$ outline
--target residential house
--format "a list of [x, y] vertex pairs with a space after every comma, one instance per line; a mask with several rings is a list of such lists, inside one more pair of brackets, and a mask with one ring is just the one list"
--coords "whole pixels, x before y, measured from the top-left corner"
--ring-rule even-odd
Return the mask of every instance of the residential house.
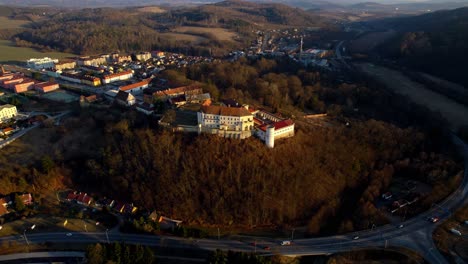
[[105, 207], [111, 208], [115, 205], [115, 201], [111, 199], [105, 198], [101, 199], [100, 199], [95, 202], [96, 207], [102, 208]]
[[146, 61], [150, 59], [151, 59], [152, 56], [150, 52], [141, 52], [137, 54], [135, 54], [135, 58], [140, 61]]
[[134, 206], [132, 205], [134, 204], [125, 203], [121, 202], [117, 202], [114, 208], [117, 212], [124, 214], [132, 214], [136, 212], [138, 208]]
[[159, 58], [163, 58], [165, 57], [165, 53], [162, 51], [153, 51], [151, 52], [153, 57]]
[[80, 95], [80, 106], [83, 107], [87, 107], [92, 103], [96, 101], [97, 101], [97, 95], [91, 95], [86, 97], [82, 95], [81, 97]]
[[104, 93], [104, 98], [105, 98], [110, 101], [114, 101], [114, 100], [116, 97], [119, 91], [115, 90], [110, 90]]
[[72, 60], [61, 60], [57, 63], [55, 63], [54, 69], [57, 71], [62, 71], [68, 69], [74, 69], [76, 66], [76, 61]]
[[133, 71], [129, 70], [121, 72], [105, 75], [104, 75], [102, 79], [102, 83], [107, 84], [111, 83], [112, 82], [125, 80], [129, 79], [133, 77]]
[[99, 74], [100, 74], [104, 73], [104, 69], [99, 67], [88, 65], [84, 65], [80, 67], [83, 71], [88, 72]]
[[60, 74], [60, 78], [66, 81], [76, 83], [80, 83], [82, 82], [80, 77], [77, 73], [77, 72], [70, 73], [68, 72], [64, 72]]
[[162, 100], [164, 101], [173, 98], [181, 96], [192, 96], [197, 94], [201, 94], [203, 93], [201, 88], [197, 86], [184, 86], [180, 87], [168, 89], [157, 91], [152, 96], [156, 99]]
[[6, 136], [12, 134], [15, 130], [15, 129], [11, 127], [8, 127], [0, 130], [0, 135]]
[[2, 198], [0, 198], [0, 205], [2, 205], [6, 207], [11, 206], [9, 205], [13, 205], [12, 204], [11, 196], [9, 195], [7, 196], [6, 196]]
[[4, 121], [8, 120], [16, 116], [17, 114], [17, 110], [16, 106], [8, 104], [4, 105], [0, 105], [0, 123]]
[[161, 229], [172, 229], [179, 226], [182, 222], [182, 221], [169, 218], [168, 217], [160, 216], [158, 220], [159, 224]]
[[137, 105], [136, 110], [143, 113], [147, 115], [150, 115], [154, 113], [154, 109], [152, 104], [149, 104], [145, 102], [142, 103]]
[[89, 75], [85, 75], [81, 77], [81, 83], [91, 86], [97, 86], [101, 85], [101, 80], [99, 78]]
[[76, 62], [78, 66], [98, 66], [106, 63], [107, 62], [105, 57], [99, 56], [94, 56], [92, 57], [88, 56], [84, 56], [86, 57], [81, 57], [77, 58]]
[[202, 94], [189, 94], [185, 96], [187, 98], [185, 98], [188, 103], [198, 103], [202, 104], [207, 101], [211, 101], [211, 97], [209, 93], [206, 93]]
[[131, 106], [135, 104], [136, 102], [136, 101], [135, 97], [131, 94], [123, 91], [119, 91], [116, 96], [114, 101], [121, 105], [126, 106]]
[[0, 83], [3, 84], [3, 81], [8, 80], [10, 80], [16, 77], [17, 76], [18, 76], [17, 74], [7, 73], [2, 73], [4, 74], [0, 75]]
[[155, 222], [159, 220], [159, 216], [157, 212], [155, 210], [153, 211], [152, 211], [150, 215], [148, 217], [149, 219]]
[[76, 201], [79, 195], [79, 193], [75, 191], [70, 191], [67, 196], [66, 200], [70, 202], [72, 201]]
[[119, 90], [122, 91], [133, 94], [134, 95], [139, 95], [143, 93], [143, 90], [149, 87], [149, 82], [150, 84], [151, 79], [145, 79], [145, 80], [135, 83], [119, 87]]
[[15, 93], [22, 93], [33, 89], [36, 82], [34, 80], [25, 78], [22, 82], [18, 83], [12, 85], [12, 88]]
[[177, 107], [179, 107], [185, 105], [187, 102], [184, 95], [180, 95], [182, 96], [174, 97], [173, 97], [169, 99], [169, 103], [176, 106]]
[[88, 195], [86, 194], [88, 193], [79, 193], [78, 197], [76, 199], [77, 203], [83, 205], [90, 205], [92, 201], [92, 197]]
[[2, 204], [0, 204], [0, 217], [9, 213], [6, 207], [7, 206], [5, 206]]
[[30, 193], [27, 193], [19, 195], [20, 200], [22, 201], [24, 205], [31, 205], [33, 201], [32, 196]]
[[35, 90], [41, 93], [46, 93], [59, 89], [59, 84], [55, 82], [51, 81], [47, 82], [36, 83], [34, 86]]
[[22, 83], [25, 79], [24, 77], [19, 75], [15, 75], [13, 78], [4, 80], [2, 81], [2, 85], [4, 88], [12, 90], [14, 85], [20, 83]]

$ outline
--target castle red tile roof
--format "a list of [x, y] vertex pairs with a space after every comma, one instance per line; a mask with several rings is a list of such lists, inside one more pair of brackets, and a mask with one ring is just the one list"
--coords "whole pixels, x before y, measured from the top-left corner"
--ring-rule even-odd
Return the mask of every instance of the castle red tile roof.
[[283, 121], [276, 122], [272, 124], [265, 124], [259, 127], [262, 131], [266, 131], [266, 130], [269, 125], [273, 125], [275, 129], [276, 130], [277, 130], [293, 125], [294, 123], [291, 119], [287, 119], [285, 120], [281, 120]]
[[220, 115], [223, 116], [251, 116], [252, 114], [246, 109], [242, 107], [231, 107], [217, 106], [212, 105], [208, 106], [202, 106], [202, 112], [206, 114]]

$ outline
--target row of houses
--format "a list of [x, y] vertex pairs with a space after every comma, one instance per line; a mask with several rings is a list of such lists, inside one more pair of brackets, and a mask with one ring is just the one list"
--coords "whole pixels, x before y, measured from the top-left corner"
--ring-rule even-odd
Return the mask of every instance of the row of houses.
[[103, 84], [108, 84], [114, 82], [127, 80], [133, 77], [133, 71], [129, 70], [120, 72], [103, 74], [101, 78], [87, 74], [83, 74], [83, 72], [79, 71], [70, 71], [66, 72], [56, 71], [50, 71], [46, 73], [53, 77], [57, 77], [66, 81], [74, 83], [79, 83], [94, 87], [99, 86]]
[[[96, 67], [100, 65], [113, 63], [117, 63], [132, 62], [132, 55], [124, 55], [117, 53], [113, 53], [111, 54], [105, 54], [94, 56], [83, 56], [61, 60], [49, 58], [50, 57], [38, 58], [32, 58], [26, 61], [28, 67], [34, 69], [38, 70], [45, 69], [64, 70], [69, 69], [73, 69], [77, 67]], [[142, 52], [134, 54], [135, 59], [139, 61], [146, 61], [152, 58], [153, 54], [150, 52]], [[164, 55], [157, 51], [154, 55], [164, 57]]]
[[41, 93], [47, 93], [59, 89], [58, 83], [50, 81], [48, 82], [39, 82], [30, 78], [23, 76], [25, 75], [14, 73], [4, 73], [0, 75], [0, 86], [13, 92], [17, 93], [21, 93], [32, 90], [35, 90]]
[[[67, 196], [66, 200], [69, 202], [75, 202], [84, 206], [92, 206], [96, 208], [101, 209], [105, 207], [117, 213], [126, 215], [130, 215], [135, 214], [139, 209], [131, 203], [127, 203], [119, 201], [114, 200], [110, 198], [104, 198], [98, 199], [94, 202], [93, 198], [86, 193], [74, 191], [70, 191]], [[170, 229], [180, 225], [182, 221], [169, 218], [163, 216], [159, 214], [155, 211], [148, 215], [149, 219], [156, 222], [159, 222], [161, 229]]]
[[11, 194], [4, 196], [0, 198], [0, 217], [9, 213], [10, 213], [10, 209], [14, 206], [15, 200], [15, 195], [17, 195], [24, 205], [31, 205], [33, 201], [32, 196], [30, 193], [25, 193], [19, 194], [15, 193], [11, 193]]
[[94, 207], [101, 208], [106, 207], [115, 211], [119, 213], [126, 214], [133, 214], [139, 209], [131, 203], [127, 203], [113, 200], [114, 199], [104, 198], [94, 201], [91, 196], [84, 192], [70, 191], [65, 199], [69, 202], [75, 202], [82, 205], [86, 206], [90, 206], [94, 203]]

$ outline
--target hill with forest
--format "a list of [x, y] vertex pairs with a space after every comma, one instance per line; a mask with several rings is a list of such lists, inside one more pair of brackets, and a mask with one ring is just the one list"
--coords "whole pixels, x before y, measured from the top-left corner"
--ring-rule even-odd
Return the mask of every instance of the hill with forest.
[[[262, 4], [231, 0], [222, 2], [192, 7], [174, 8], [159, 8], [155, 7], [116, 9], [118, 8], [100, 8], [73, 10], [55, 10], [48, 12], [41, 8], [41, 19], [28, 19], [35, 22], [20, 32], [0, 32], [1, 36], [7, 36], [19, 46], [31, 47], [43, 50], [57, 50], [77, 54], [90, 54], [103, 53], [115, 51], [130, 52], [159, 49], [178, 52], [187, 50], [194, 55], [208, 55], [211, 47], [221, 52], [230, 50], [244, 46], [252, 40], [252, 30], [266, 28], [321, 26], [326, 26], [325, 21], [317, 16], [300, 9], [291, 7], [281, 4]], [[229, 39], [218, 38], [220, 30], [234, 36]], [[192, 27], [192, 32], [187, 32], [186, 27]], [[15, 7], [13, 11], [6, 9], [10, 13], [20, 9]], [[23, 12], [21, 18], [29, 15]], [[219, 30], [206, 30], [215, 28]], [[182, 27], [183, 33], [179, 32]]]
[[468, 58], [468, 8], [462, 8], [454, 10], [436, 12], [419, 16], [385, 20], [377, 22], [375, 25], [379, 28], [394, 28], [398, 33], [395, 37], [378, 47], [378, 52], [386, 57], [418, 70], [432, 74], [463, 85], [468, 88], [468, 78], [466, 74], [466, 62]]

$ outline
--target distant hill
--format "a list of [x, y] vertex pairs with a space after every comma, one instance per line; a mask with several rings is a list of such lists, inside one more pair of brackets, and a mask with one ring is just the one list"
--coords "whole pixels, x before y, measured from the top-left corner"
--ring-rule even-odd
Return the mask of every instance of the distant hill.
[[179, 17], [185, 17], [188, 21], [199, 22], [204, 20], [211, 21], [215, 20], [229, 27], [236, 25], [250, 25], [263, 26], [271, 24], [294, 26], [325, 26], [324, 20], [318, 16], [305, 11], [305, 10], [288, 6], [280, 3], [257, 3], [238, 0], [229, 0], [211, 4], [203, 5], [191, 8], [184, 8], [173, 11], [171, 15]]
[[94, 54], [118, 50], [125, 52], [131, 52], [144, 50], [163, 49], [177, 52], [184, 51], [194, 55], [205, 55], [214, 52], [221, 55], [224, 51], [235, 49], [253, 40], [252, 30], [266, 28], [297, 27], [324, 27], [328, 25], [325, 19], [301, 9], [277, 3], [257, 3], [234, 0], [227, 0], [219, 3], [185, 7], [177, 7], [160, 9], [155, 6], [124, 8], [63, 9], [50, 14], [43, 8], [21, 8], [31, 10], [42, 10], [40, 20], [35, 20], [32, 26], [15, 35], [8, 38], [13, 40], [18, 46], [32, 47], [44, 50], [53, 49], [78, 54]]
[[464, 85], [468, 88], [468, 77], [466, 73], [466, 63], [468, 60], [468, 8], [461, 8], [456, 10], [446, 11], [440, 11], [419, 16], [384, 20], [374, 24], [381, 28], [392, 28], [400, 32], [396, 37], [379, 47], [378, 51], [385, 56], [399, 61], [410, 66]]

